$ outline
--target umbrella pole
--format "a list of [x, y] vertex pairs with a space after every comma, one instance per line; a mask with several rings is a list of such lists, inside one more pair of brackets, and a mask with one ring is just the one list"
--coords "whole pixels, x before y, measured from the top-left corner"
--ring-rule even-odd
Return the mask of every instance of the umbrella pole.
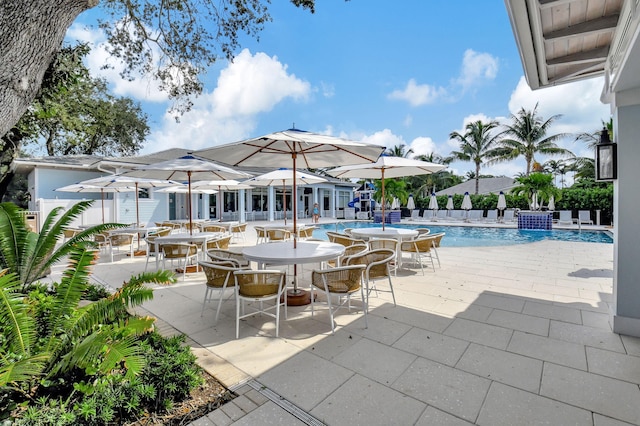
[[[187, 171], [188, 181], [188, 203], [189, 227], [190, 234], [191, 236], [193, 232], [192, 213], [192, 203], [191, 182], [191, 171]], [[186, 263], [185, 266], [186, 268]]]
[[382, 203], [382, 226], [383, 232], [385, 229], [385, 201], [386, 203], [385, 197], [385, 193], [384, 168], [381, 169], [382, 190], [382, 199], [381, 197]]
[[102, 188], [100, 188], [101, 194], [101, 198], [102, 216], [102, 224], [106, 223], [105, 222], [104, 211], [104, 189]]
[[138, 228], [140, 227], [139, 214], [139, 192], [138, 183], [136, 180], [135, 185], [135, 190], [136, 212], [136, 224]]
[[[282, 180], [283, 184], [283, 207], [284, 217], [284, 221], [285, 227], [287, 224], [287, 219], [286, 214], [287, 216], [286, 197], [286, 190], [285, 181], [284, 179]], [[293, 177], [295, 183], [295, 167], [293, 171]], [[295, 158], [294, 160], [294, 165], [295, 163]]]
[[[291, 306], [298, 306], [310, 304], [311, 302], [312, 293], [303, 290], [299, 290], [297, 284], [298, 284], [297, 269], [297, 264], [294, 264], [294, 289], [287, 292], [287, 304]], [[293, 165], [293, 169], [292, 173], [293, 179], [293, 221], [293, 246], [295, 250], [297, 247], [297, 214], [295, 214], [297, 211], [296, 174], [296, 153], [292, 153]]]

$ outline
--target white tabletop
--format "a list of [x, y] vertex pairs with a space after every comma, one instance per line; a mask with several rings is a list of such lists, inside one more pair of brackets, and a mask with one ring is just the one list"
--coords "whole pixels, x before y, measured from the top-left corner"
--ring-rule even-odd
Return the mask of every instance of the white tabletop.
[[327, 242], [320, 242], [298, 241], [295, 250], [291, 241], [286, 242], [278, 242], [259, 244], [255, 246], [244, 248], [242, 253], [247, 260], [263, 263], [284, 265], [287, 264], [297, 264], [321, 262], [336, 258], [344, 254], [345, 249], [344, 245]]
[[193, 234], [187, 233], [180, 233], [172, 234], [165, 236], [157, 237], [153, 242], [157, 244], [168, 243], [185, 242], [189, 243], [198, 242], [202, 242], [208, 239], [220, 237], [224, 235], [223, 233], [211, 232], [194, 232]]
[[402, 228], [385, 227], [384, 231], [382, 227], [371, 227], [367, 228], [355, 228], [350, 231], [354, 237], [379, 238], [408, 239], [418, 236], [419, 232], [417, 230]]

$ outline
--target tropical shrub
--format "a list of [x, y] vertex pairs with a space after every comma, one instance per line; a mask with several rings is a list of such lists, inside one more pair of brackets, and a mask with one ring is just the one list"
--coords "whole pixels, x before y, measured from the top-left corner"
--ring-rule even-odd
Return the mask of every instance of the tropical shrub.
[[15, 274], [21, 285], [21, 292], [25, 290], [26, 286], [45, 275], [49, 268], [69, 255], [71, 250], [78, 245], [82, 245], [86, 247], [95, 247], [92, 240], [94, 234], [127, 225], [113, 223], [100, 225], [84, 230], [72, 238], [58, 244], [63, 237], [65, 228], [69, 227], [75, 219], [91, 206], [92, 201], [81, 201], [64, 212], [62, 207], [55, 208], [46, 218], [39, 233], [33, 232], [27, 227], [21, 209], [11, 203], [0, 203], [0, 269], [6, 269]]

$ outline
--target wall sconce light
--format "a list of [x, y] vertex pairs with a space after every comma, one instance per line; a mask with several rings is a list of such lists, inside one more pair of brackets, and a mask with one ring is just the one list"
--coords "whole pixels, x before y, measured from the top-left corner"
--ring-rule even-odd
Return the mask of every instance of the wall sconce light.
[[609, 137], [608, 129], [603, 128], [600, 135], [600, 141], [596, 146], [596, 181], [611, 181], [617, 179], [617, 144], [612, 142]]

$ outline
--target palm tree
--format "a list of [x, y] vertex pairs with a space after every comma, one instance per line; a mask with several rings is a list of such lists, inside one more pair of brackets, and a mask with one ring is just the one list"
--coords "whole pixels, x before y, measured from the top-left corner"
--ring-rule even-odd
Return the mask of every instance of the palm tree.
[[510, 190], [514, 195], [525, 195], [527, 198], [530, 205], [531, 205], [535, 195], [537, 197], [540, 203], [538, 209], [542, 209], [543, 202], [547, 201], [548, 202], [551, 196], [554, 196], [555, 200], [559, 200], [561, 195], [560, 190], [555, 187], [553, 183], [553, 176], [550, 174], [536, 172], [515, 179], [519, 184]]
[[526, 176], [531, 173], [536, 153], [547, 155], [574, 155], [568, 150], [560, 147], [555, 143], [559, 140], [569, 135], [563, 133], [547, 136], [547, 132], [554, 121], [561, 117], [561, 115], [554, 115], [545, 121], [537, 113], [537, 103], [533, 110], [528, 111], [523, 108], [515, 115], [511, 114], [512, 124], [505, 126], [506, 128], [502, 133], [503, 137], [499, 142], [499, 146], [496, 150], [496, 161], [510, 161], [524, 155], [526, 163]]
[[390, 156], [408, 158], [410, 154], [413, 154], [413, 150], [411, 149], [406, 150], [407, 145], [405, 144], [398, 144], [400, 145], [396, 145], [392, 148], [390, 148], [385, 151], [385, 155]]
[[[436, 188], [443, 189], [445, 188], [450, 177], [450, 173], [444, 170], [439, 172], [426, 175], [413, 176], [405, 178], [405, 180], [409, 185], [411, 193], [420, 194], [424, 197]], [[416, 160], [429, 162], [439, 164], [449, 164], [453, 160], [434, 153], [423, 154], [412, 157]]]
[[457, 132], [451, 132], [450, 138], [459, 140], [460, 151], [453, 151], [451, 154], [452, 159], [464, 161], [475, 162], [475, 194], [479, 193], [479, 186], [480, 168], [485, 159], [493, 159], [495, 155], [494, 152], [494, 145], [496, 144], [498, 136], [492, 132], [498, 125], [498, 121], [491, 121], [486, 124], [480, 120], [466, 124], [464, 135]]

